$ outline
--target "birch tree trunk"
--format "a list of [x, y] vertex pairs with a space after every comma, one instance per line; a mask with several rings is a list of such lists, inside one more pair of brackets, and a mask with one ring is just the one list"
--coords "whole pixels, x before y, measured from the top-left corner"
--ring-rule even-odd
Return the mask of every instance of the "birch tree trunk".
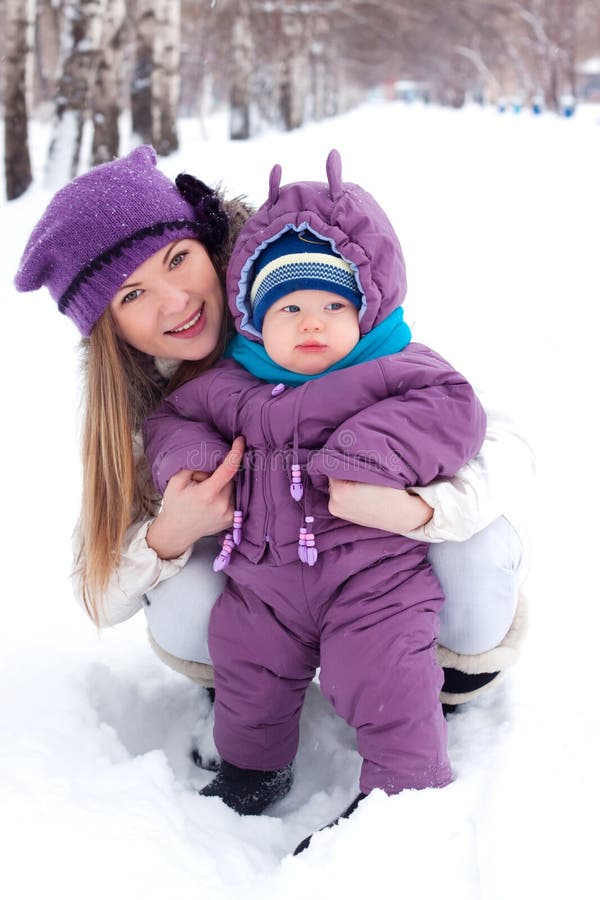
[[152, 142], [159, 155], [166, 156], [178, 149], [178, 141], [176, 124], [179, 104], [180, 86], [179, 70], [180, 56], [181, 0], [155, 0], [154, 4], [157, 18], [157, 26], [155, 34], [154, 63], [152, 74], [152, 105], [153, 119]]
[[250, 21], [247, 4], [243, 4], [242, 8], [234, 19], [232, 25], [231, 81], [230, 86], [230, 116], [229, 135], [231, 140], [241, 140], [250, 138], [250, 77], [252, 73], [254, 50]]
[[310, 68], [308, 49], [311, 43], [307, 17], [296, 14], [283, 13], [281, 23], [283, 56], [280, 63], [279, 106], [285, 129], [289, 131], [302, 125], [304, 120], [306, 101], [309, 85]]
[[134, 131], [144, 143], [151, 143], [160, 155], [167, 155], [179, 148], [176, 126], [180, 92], [179, 66], [181, 54], [180, 50], [181, 0], [137, 0], [136, 15], [136, 57], [131, 92], [132, 126]]
[[135, 22], [135, 57], [133, 74], [130, 92], [130, 97], [132, 121], [132, 129], [143, 143], [151, 143], [153, 135], [153, 116], [152, 79], [154, 63], [154, 56], [155, 36], [157, 24], [153, 0], [137, 0], [134, 16]]
[[314, 34], [310, 44], [310, 63], [311, 75], [309, 91], [311, 108], [310, 113], [311, 118], [318, 121], [325, 118], [327, 83], [327, 78], [330, 65], [329, 61], [332, 54], [330, 48], [331, 41], [330, 32], [330, 21], [326, 16], [316, 17], [313, 23]]
[[84, 121], [91, 105], [92, 87], [95, 83], [100, 54], [103, 18], [106, 7], [106, 0], [64, 0], [64, 12], [67, 25], [61, 70], [57, 88], [52, 140], [50, 147], [47, 171], [47, 185], [55, 189], [78, 174], [81, 151], [81, 144]]
[[34, 0], [35, 6], [34, 29], [34, 82], [33, 91], [36, 102], [52, 101], [54, 95], [56, 70], [57, 66], [61, 12], [57, 5], [50, 0]]
[[103, 24], [102, 43], [95, 86], [93, 115], [94, 129], [92, 145], [92, 165], [97, 165], [108, 161], [119, 155], [119, 133], [121, 53], [121, 48], [125, 16], [125, 0], [106, 0], [106, 11]]
[[558, 0], [554, 13], [555, 15], [553, 34], [559, 59], [558, 92], [559, 107], [564, 95], [570, 95], [575, 103], [576, 86], [575, 63], [576, 59], [577, 37], [578, 0]]
[[9, 201], [15, 199], [25, 192], [31, 183], [32, 177], [28, 141], [28, 96], [30, 92], [33, 60], [32, 51], [34, 8], [34, 0], [6, 0], [6, 46], [4, 96], [4, 115], [5, 135], [4, 139], [6, 196]]

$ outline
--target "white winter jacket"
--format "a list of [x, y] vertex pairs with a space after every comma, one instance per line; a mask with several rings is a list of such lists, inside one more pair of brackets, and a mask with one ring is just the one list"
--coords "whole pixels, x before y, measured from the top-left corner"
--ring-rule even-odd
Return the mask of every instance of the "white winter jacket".
[[487, 424], [485, 439], [479, 454], [466, 464], [451, 479], [439, 479], [426, 486], [410, 488], [411, 492], [418, 494], [435, 510], [432, 518], [422, 527], [406, 534], [411, 538], [432, 543], [447, 541], [463, 541], [484, 528], [501, 515], [507, 518], [519, 536], [524, 550], [523, 571], [529, 554], [529, 522], [535, 462], [533, 449], [525, 439], [515, 421], [489, 403], [482, 391], [475, 389], [486, 412]]
[[[438, 480], [425, 487], [415, 487], [410, 490], [421, 496], [434, 510], [431, 520], [424, 526], [408, 533], [408, 537], [425, 542], [464, 541], [502, 515], [508, 519], [521, 539], [523, 554], [519, 574], [522, 581], [527, 568], [529, 538], [527, 522], [534, 463], [533, 451], [511, 419], [486, 403], [485, 397], [477, 391], [487, 415], [487, 428], [485, 440], [479, 454], [466, 464], [451, 478]], [[118, 567], [113, 571], [102, 604], [101, 626], [115, 625], [129, 618], [142, 608], [145, 593], [176, 574], [185, 566], [192, 552], [191, 548], [176, 559], [162, 560], [147, 544], [146, 535], [153, 518], [150, 516], [133, 524], [126, 533]], [[204, 589], [220, 592], [212, 571]], [[82, 603], [80, 585], [75, 574], [74, 588], [78, 601]], [[135, 452], [142, 453], [141, 441], [135, 440]], [[214, 547], [214, 555], [218, 552], [215, 538], [206, 538]], [[77, 552], [79, 538], [77, 530], [74, 536], [74, 547]]]

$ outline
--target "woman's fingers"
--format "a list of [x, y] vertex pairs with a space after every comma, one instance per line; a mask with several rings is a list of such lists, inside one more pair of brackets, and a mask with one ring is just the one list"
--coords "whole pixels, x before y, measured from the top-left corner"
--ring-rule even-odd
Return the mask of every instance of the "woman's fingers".
[[165, 489], [165, 495], [176, 493], [182, 490], [187, 486], [191, 480], [204, 480], [201, 478], [196, 479], [196, 476], [202, 476], [209, 477], [203, 473], [197, 472], [190, 470], [181, 470], [172, 476], [171, 476]]
[[198, 483], [210, 481], [210, 491], [217, 495], [229, 484], [238, 472], [245, 450], [245, 440], [240, 436], [235, 439], [229, 452], [223, 461], [212, 473], [193, 470], [181, 470], [173, 475], [169, 480], [165, 493], [176, 493], [188, 487], [191, 481]]
[[199, 483], [206, 481], [210, 477], [210, 473], [201, 471], [192, 471], [191, 474], [191, 478], [194, 482]]
[[245, 449], [245, 442], [243, 437], [240, 436], [235, 439], [229, 452], [222, 463], [217, 467], [210, 477], [211, 487], [217, 492], [221, 491], [226, 485], [228, 485], [238, 472], [243, 456]]

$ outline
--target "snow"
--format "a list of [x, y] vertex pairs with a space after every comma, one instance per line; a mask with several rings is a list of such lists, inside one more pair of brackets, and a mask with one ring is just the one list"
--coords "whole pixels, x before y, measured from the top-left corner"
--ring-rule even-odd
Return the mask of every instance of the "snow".
[[50, 196], [42, 186], [47, 133], [40, 125], [32, 129], [37, 184], [20, 200], [2, 206], [4, 350], [2, 355], [4, 510], [4, 573], [1, 647], [0, 781], [0, 883], [4, 896], [73, 898], [199, 896], [210, 900], [379, 896], [484, 900], [596, 896], [593, 813], [598, 803], [598, 778], [591, 770], [599, 731], [595, 647], [600, 617], [592, 563], [596, 555], [597, 372], [600, 108], [582, 106], [570, 121], [551, 116], [505, 115], [474, 107], [460, 111], [381, 102], [289, 134], [268, 134], [248, 142], [227, 142], [224, 119], [181, 122], [182, 151], [160, 164], [171, 177], [184, 169], [262, 202], [271, 164], [283, 164], [283, 181], [323, 177], [326, 152], [335, 145], [342, 153], [344, 177], [370, 189], [389, 212], [403, 243], [409, 274], [407, 314], [416, 338], [431, 344], [522, 421], [539, 457], [535, 512], [536, 553], [528, 587], [533, 623], [521, 663], [502, 684], [449, 721], [449, 741], [456, 781], [447, 788], [388, 797], [375, 791], [343, 825], [319, 834], [300, 858], [288, 855], [301, 838], [340, 812], [354, 796], [360, 762], [351, 730], [338, 719], [313, 684], [306, 700], [294, 788], [267, 816], [245, 819], [195, 791], [211, 777], [189, 762], [190, 735], [206, 708], [200, 689], [163, 667], [147, 645], [141, 615], [98, 637], [70, 595], [70, 534], [78, 510], [77, 333], [43, 293], [17, 296], [11, 282], [24, 242]]

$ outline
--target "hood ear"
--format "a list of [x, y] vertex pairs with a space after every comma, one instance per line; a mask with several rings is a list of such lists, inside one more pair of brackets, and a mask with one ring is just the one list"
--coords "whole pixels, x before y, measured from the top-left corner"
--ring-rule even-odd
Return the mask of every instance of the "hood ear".
[[269, 179], [269, 186], [268, 205], [270, 209], [275, 204], [279, 197], [279, 192], [282, 170], [280, 165], [276, 164], [272, 168]]
[[339, 200], [344, 190], [341, 171], [341, 158], [339, 153], [336, 149], [332, 149], [327, 157], [326, 166], [327, 177], [330, 190], [330, 195], [333, 201]]

